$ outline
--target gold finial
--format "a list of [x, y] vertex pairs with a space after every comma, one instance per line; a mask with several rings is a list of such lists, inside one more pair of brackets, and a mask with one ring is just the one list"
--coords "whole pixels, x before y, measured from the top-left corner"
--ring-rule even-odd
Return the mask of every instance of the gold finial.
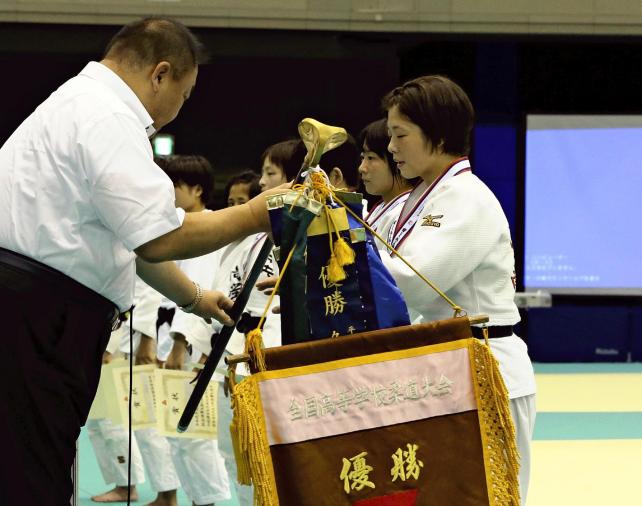
[[314, 167], [318, 164], [323, 154], [343, 144], [348, 138], [346, 130], [344, 128], [327, 125], [311, 118], [305, 118], [299, 123], [298, 128], [299, 133], [308, 151], [305, 160], [306, 167]]

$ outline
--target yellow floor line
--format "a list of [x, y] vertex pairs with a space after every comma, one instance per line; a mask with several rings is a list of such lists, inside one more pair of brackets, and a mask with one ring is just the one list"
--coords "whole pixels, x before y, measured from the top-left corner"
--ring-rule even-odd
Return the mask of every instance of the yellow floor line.
[[612, 412], [633, 411], [642, 412], [642, 374], [537, 374], [537, 408], [539, 412], [545, 411], [562, 412]]
[[642, 506], [642, 490], [640, 486], [640, 469], [642, 469], [642, 440], [534, 441], [533, 448], [530, 487], [526, 506]]

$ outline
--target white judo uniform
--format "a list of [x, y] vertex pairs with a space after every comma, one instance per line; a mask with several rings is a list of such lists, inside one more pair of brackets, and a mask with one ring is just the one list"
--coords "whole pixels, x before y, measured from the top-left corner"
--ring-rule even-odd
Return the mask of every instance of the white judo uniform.
[[[515, 285], [514, 256], [508, 223], [499, 202], [487, 186], [471, 172], [468, 159], [457, 161], [429, 190], [422, 184], [407, 198], [404, 209], [399, 205], [382, 231], [386, 239], [406, 260], [444, 292], [469, 315], [484, 314], [489, 316], [489, 326], [512, 326], [521, 319], [514, 301]], [[521, 456], [520, 485], [523, 504], [526, 498], [530, 471], [530, 443], [534, 428], [536, 387], [533, 369], [524, 341], [514, 334], [506, 337], [490, 339], [490, 346], [497, 360], [511, 400], [511, 409], [517, 432], [518, 446]], [[393, 276], [405, 297], [412, 323], [428, 322], [453, 317], [453, 309], [397, 257], [391, 254], [384, 246], [380, 251], [384, 263]]]
[[[119, 487], [126, 487], [128, 483], [128, 467], [127, 463], [128, 451], [128, 430], [121, 425], [113, 423], [108, 417], [99, 419], [89, 419], [86, 424], [87, 433], [92, 444], [102, 476], [106, 484], [113, 484]], [[131, 485], [142, 484], [145, 480], [142, 458], [135, 437], [132, 441]], [[129, 338], [129, 327], [123, 326], [110, 336], [110, 340], [106, 349], [112, 355], [118, 352], [123, 335], [127, 333], [127, 342]]]
[[[106, 483], [123, 487], [127, 486], [128, 429], [122, 425], [113, 423], [109, 418], [88, 420], [87, 425], [88, 435], [92, 443], [101, 472]], [[112, 333], [106, 350], [113, 354], [118, 351], [128, 356], [130, 352], [130, 324], [133, 320], [134, 345], [132, 349], [136, 350], [142, 334], [154, 336], [155, 332], [156, 311], [162, 296], [136, 276], [134, 303], [135, 308], [133, 313], [132, 320], [128, 321], [117, 331]], [[145, 482], [143, 459], [135, 436], [132, 441], [132, 459], [131, 484], [136, 485]], [[175, 473], [170, 470], [161, 472], [169, 475], [169, 481]], [[143, 446], [146, 441], [143, 434]]]
[[[381, 235], [383, 231], [387, 231], [390, 223], [399, 213], [407, 199], [411, 191], [406, 191], [396, 196], [388, 202], [381, 201], [373, 206], [372, 210], [367, 213], [364, 221], [376, 232]], [[375, 238], [375, 242], [378, 248], [381, 249], [385, 247], [382, 242]]]
[[[148, 428], [135, 431], [135, 436], [151, 487], [156, 492], [163, 492], [177, 489], [180, 485], [179, 479], [171, 458], [171, 451], [170, 446], [166, 438], [160, 436], [155, 428]], [[138, 277], [136, 277], [133, 320], [134, 334], [134, 350], [136, 350], [141, 334], [151, 337], [156, 336], [156, 321], [158, 308], [162, 299], [162, 295], [145, 283]], [[126, 342], [122, 344], [120, 349], [129, 354], [128, 334]]]
[[[220, 250], [219, 268], [212, 285], [212, 289], [221, 291], [233, 299], [237, 297], [251, 269], [265, 239], [265, 234], [257, 234], [235, 242]], [[226, 467], [235, 484], [240, 506], [253, 505], [252, 491], [251, 487], [238, 485], [236, 478], [236, 466], [229, 429], [232, 417], [230, 401], [225, 395], [221, 384], [218, 395], [219, 447], [224, 458]], [[208, 325], [200, 320], [200, 328], [195, 328], [188, 340], [195, 349], [207, 355], [211, 352], [211, 336], [213, 332], [220, 332], [222, 327], [218, 322]], [[280, 316], [269, 311], [263, 329], [264, 347], [280, 346], [281, 341]], [[261, 317], [269, 298], [264, 292], [254, 289], [251, 293], [244, 311], [255, 317]], [[245, 336], [235, 329], [226, 348], [226, 354], [238, 354], [244, 351]], [[278, 265], [272, 253], [268, 258], [258, 280], [278, 275]], [[216, 379], [222, 382], [227, 369], [223, 359], [217, 366]], [[238, 367], [239, 375], [247, 374], [246, 368]], [[274, 296], [273, 306], [279, 305], [279, 296]]]
[[[232, 498], [228, 474], [216, 439], [193, 439], [168, 437], [172, 460], [182, 486], [186, 494], [196, 505], [208, 504]], [[201, 354], [209, 352], [195, 336], [204, 341], [209, 341], [212, 331], [210, 326], [201, 317], [181, 311], [177, 309], [167, 331], [170, 337], [174, 334], [182, 334], [193, 348], [192, 358], [198, 360]], [[178, 267], [191, 279], [205, 288], [212, 286], [214, 278], [220, 267], [220, 251], [215, 252], [199, 257], [177, 261]], [[206, 334], [202, 332], [204, 326], [210, 329]]]

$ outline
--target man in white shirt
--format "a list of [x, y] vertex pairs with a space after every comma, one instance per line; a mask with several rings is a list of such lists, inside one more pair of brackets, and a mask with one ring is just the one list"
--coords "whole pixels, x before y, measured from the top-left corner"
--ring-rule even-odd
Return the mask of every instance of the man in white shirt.
[[268, 230], [269, 223], [263, 195], [245, 204], [217, 212], [185, 214], [174, 207], [173, 184], [153, 162], [149, 136], [174, 119], [193, 89], [202, 57], [201, 44], [185, 26], [168, 18], [149, 18], [126, 25], [109, 43], [102, 61], [89, 63], [80, 74], [63, 84], [19, 126], [0, 150], [0, 302], [6, 314], [3, 348], [10, 363], [0, 369], [0, 382], [11, 387], [0, 392], [0, 432], [3, 436], [3, 464], [0, 468], [0, 504], [60, 505], [68, 502], [72, 492], [70, 471], [80, 426], [84, 424], [97, 386], [101, 357], [118, 314], [128, 310], [132, 303], [135, 273], [186, 311], [232, 324], [225, 311], [233, 303], [221, 292], [202, 290], [168, 260], [200, 256], [247, 235]]

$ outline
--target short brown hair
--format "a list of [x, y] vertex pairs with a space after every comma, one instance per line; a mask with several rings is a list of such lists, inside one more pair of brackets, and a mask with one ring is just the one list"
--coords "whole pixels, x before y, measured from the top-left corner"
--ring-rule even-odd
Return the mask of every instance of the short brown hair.
[[172, 64], [172, 79], [179, 80], [189, 71], [197, 65], [205, 62], [207, 58], [202, 44], [186, 26], [172, 18], [159, 16], [151, 16], [125, 25], [111, 40], [106, 47], [104, 57], [121, 60], [134, 67], [141, 67], [156, 64], [164, 60]]
[[399, 107], [399, 112], [420, 127], [425, 137], [435, 148], [440, 145], [445, 153], [455, 155], [467, 155], [470, 150], [470, 139], [474, 121], [474, 110], [469, 98], [460, 86], [444, 76], [438, 75], [430, 75], [421, 77], [407, 82], [391, 91], [383, 98], [382, 105], [386, 111], [395, 106]]
[[281, 168], [285, 174], [288, 181], [293, 180], [297, 175], [301, 167], [306, 154], [306, 149], [302, 139], [291, 139], [271, 145], [261, 154], [260, 162], [262, 167], [268, 157], [273, 164]]
[[233, 186], [239, 184], [248, 184], [248, 193], [250, 200], [262, 192], [259, 185], [260, 175], [249, 169], [247, 169], [229, 178], [224, 189], [224, 202], [227, 203], [232, 185]]
[[387, 123], [386, 119], [380, 119], [369, 124], [361, 131], [358, 137], [359, 144], [364, 151], [367, 150], [376, 153], [381, 159], [386, 161], [389, 170], [394, 179], [399, 181], [408, 183], [412, 186], [416, 186], [420, 182], [420, 178], [404, 179], [394, 160], [393, 155], [388, 150], [388, 146], [390, 139], [387, 130]]

